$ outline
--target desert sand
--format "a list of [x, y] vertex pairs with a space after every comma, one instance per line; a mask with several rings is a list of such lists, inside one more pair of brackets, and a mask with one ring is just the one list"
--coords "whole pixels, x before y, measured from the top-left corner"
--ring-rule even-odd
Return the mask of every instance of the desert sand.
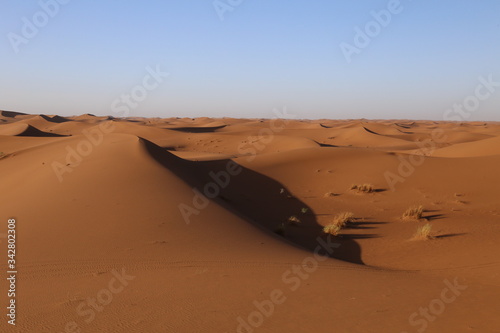
[[[68, 117], [1, 111], [0, 136], [1, 213], [0, 228], [2, 280], [0, 294], [2, 313], [1, 332], [354, 332], [500, 332], [500, 169], [500, 124], [492, 122], [448, 122], [397, 120], [317, 120], [205, 118], [120, 118], [85, 115]], [[16, 219], [16, 326], [7, 323], [7, 220]], [[322, 230], [344, 211], [354, 215], [335, 236]], [[422, 217], [403, 219], [404, 212], [413, 205], [423, 207]], [[432, 226], [431, 234], [421, 239], [414, 238], [417, 229], [427, 224]], [[351, 186], [369, 184], [372, 189], [360, 192]]]

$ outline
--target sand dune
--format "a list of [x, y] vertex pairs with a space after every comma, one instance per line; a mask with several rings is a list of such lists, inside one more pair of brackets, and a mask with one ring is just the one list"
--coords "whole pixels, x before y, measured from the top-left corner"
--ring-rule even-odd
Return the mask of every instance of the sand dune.
[[11, 111], [0, 111], [0, 116], [3, 117], [10, 118], [14, 118], [18, 116], [22, 116], [27, 114], [24, 113]]
[[413, 144], [398, 138], [393, 138], [378, 133], [368, 129], [361, 125], [356, 126], [335, 131], [332, 131], [332, 138], [328, 143], [341, 146], [370, 147], [374, 147], [400, 149], [410, 149], [417, 146], [413, 143]]
[[53, 133], [45, 132], [31, 125], [24, 123], [19, 122], [15, 123], [4, 125], [0, 129], [0, 135], [15, 136], [41, 137], [62, 136], [58, 134]]
[[[500, 263], [497, 258], [500, 217], [499, 200], [500, 128], [497, 123], [453, 123], [400, 120], [321, 120], [317, 121], [210, 118], [122, 119], [87, 115], [72, 117], [31, 115], [2, 111], [0, 129], [0, 160], [2, 219], [16, 218], [18, 236], [18, 316], [15, 330], [2, 321], [1, 332], [62, 332], [74, 322], [82, 332], [413, 332], [499, 332]], [[353, 212], [354, 218], [335, 237], [322, 231], [341, 212]], [[417, 228], [430, 222], [435, 239], [423, 241], [411, 240]], [[411, 221], [400, 217], [412, 205], [423, 205], [423, 219]], [[365, 193], [351, 189], [352, 184], [373, 184], [373, 192]], [[110, 286], [121, 273], [123, 288], [118, 292]], [[88, 299], [95, 299], [103, 307], [91, 308]], [[435, 137], [436, 128], [446, 135], [446, 140]], [[430, 308], [432, 321], [419, 311]], [[7, 226], [3, 223], [0, 234], [6, 234]], [[7, 272], [6, 260], [0, 266]]]
[[433, 156], [446, 157], [470, 157], [483, 156], [500, 155], [500, 137], [491, 137], [486, 139], [465, 142], [461, 142], [452, 146], [446, 147], [436, 150], [433, 154]]

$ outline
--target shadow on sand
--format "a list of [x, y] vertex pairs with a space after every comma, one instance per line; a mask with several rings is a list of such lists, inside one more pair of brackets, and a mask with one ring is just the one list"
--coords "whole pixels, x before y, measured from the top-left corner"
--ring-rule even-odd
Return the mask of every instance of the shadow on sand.
[[[150, 154], [161, 164], [179, 177], [190, 186], [205, 194], [210, 193], [213, 201], [249, 221], [261, 229], [274, 234], [276, 237], [313, 252], [318, 246], [320, 239], [326, 242], [328, 237], [323, 233], [322, 228], [318, 223], [315, 215], [311, 213], [311, 208], [301, 201], [290, 194], [288, 190], [280, 183], [266, 176], [244, 167], [231, 160], [225, 160], [194, 162], [181, 159], [149, 141], [143, 139]], [[373, 235], [363, 234], [335, 237], [334, 241], [341, 245], [329, 256], [362, 265], [361, 250], [355, 239], [360, 238], [376, 237]], [[293, 215], [301, 222], [295, 223], [288, 222]], [[237, 175], [229, 176], [229, 170], [238, 170]], [[281, 231], [282, 227], [284, 231], [281, 236], [275, 231]]]

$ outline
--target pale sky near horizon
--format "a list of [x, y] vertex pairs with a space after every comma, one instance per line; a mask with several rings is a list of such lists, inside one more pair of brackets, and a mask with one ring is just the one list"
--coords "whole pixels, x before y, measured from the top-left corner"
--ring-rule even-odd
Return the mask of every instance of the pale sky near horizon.
[[[285, 109], [298, 118], [327, 118], [336, 119], [357, 118], [380, 119], [487, 120], [500, 121], [500, 2], [493, 0], [467, 0], [305, 1], [263, 0], [127, 1], [24, 0], [0, 2], [0, 48], [1, 54], [0, 109], [32, 113], [71, 115], [86, 113], [119, 116], [117, 110], [127, 108], [129, 116], [157, 117], [188, 116], [273, 118], [273, 109]], [[170, 74], [158, 84], [147, 73], [156, 68]], [[122, 97], [135, 91], [135, 96], [127, 102]]]

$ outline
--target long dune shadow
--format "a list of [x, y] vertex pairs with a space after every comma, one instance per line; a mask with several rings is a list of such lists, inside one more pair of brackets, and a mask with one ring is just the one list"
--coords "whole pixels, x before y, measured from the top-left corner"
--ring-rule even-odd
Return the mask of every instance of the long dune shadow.
[[[148, 141], [143, 139], [150, 154], [161, 164], [179, 177], [186, 183], [222, 206], [262, 229], [293, 245], [314, 252], [321, 242], [325, 243], [329, 237], [323, 233], [322, 226], [318, 224], [316, 217], [309, 206], [289, 193], [287, 189], [280, 183], [271, 178], [242, 166], [231, 160], [223, 160], [195, 162], [182, 159], [166, 151], [160, 147]], [[354, 238], [374, 237], [374, 235], [352, 235], [352, 237], [335, 237], [335, 241], [341, 246], [328, 256], [363, 265], [361, 258], [361, 250]], [[238, 170], [232, 176], [228, 170]], [[290, 217], [294, 217], [301, 222], [298, 222]], [[324, 253], [323, 249], [320, 253]]]
[[20, 133], [16, 134], [16, 136], [23, 137], [65, 137], [69, 135], [65, 135], [47, 132], [40, 130], [35, 127], [28, 125], [25, 130]]
[[57, 115], [53, 116], [49, 116], [41, 114], [40, 117], [44, 119], [49, 122], [58, 123], [62, 123], [72, 121], [68, 119]]
[[335, 147], [335, 148], [340, 146], [330, 144], [322, 143], [318, 141], [314, 140], [312, 140], [316, 143], [321, 147], [331, 147], [331, 148]]
[[2, 110], [4, 111], [0, 111], [0, 115], [5, 117], [14, 118], [19, 115], [27, 115], [26, 113], [10, 111], [8, 111]]

